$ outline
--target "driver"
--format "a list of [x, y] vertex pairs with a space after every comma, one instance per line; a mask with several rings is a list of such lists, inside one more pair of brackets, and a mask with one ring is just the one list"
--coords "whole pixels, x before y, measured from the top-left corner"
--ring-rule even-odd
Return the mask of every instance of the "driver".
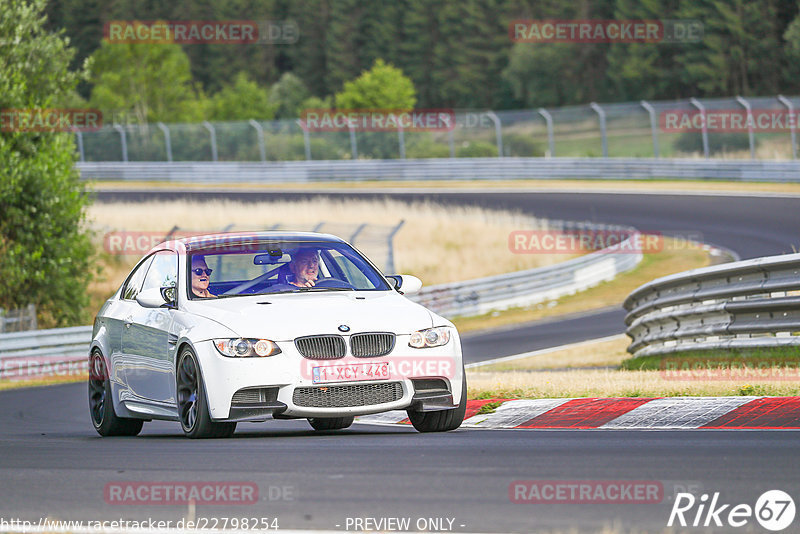
[[204, 298], [212, 298], [217, 296], [208, 291], [212, 269], [208, 268], [205, 258], [205, 256], [192, 256], [191, 265], [191, 288], [194, 296]]
[[289, 265], [291, 275], [288, 279], [288, 283], [298, 287], [312, 287], [316, 284], [319, 272], [319, 257], [316, 249], [302, 249], [293, 255], [292, 260]]

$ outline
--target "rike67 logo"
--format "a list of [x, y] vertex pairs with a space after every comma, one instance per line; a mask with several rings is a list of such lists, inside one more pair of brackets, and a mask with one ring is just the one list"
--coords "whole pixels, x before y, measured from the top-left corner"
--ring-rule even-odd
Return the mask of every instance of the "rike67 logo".
[[769, 490], [762, 494], [756, 501], [754, 507], [744, 503], [734, 505], [720, 501], [720, 492], [714, 492], [709, 501], [709, 495], [704, 493], [698, 499], [692, 493], [678, 493], [672, 508], [667, 526], [671, 528], [675, 522], [683, 527], [689, 526], [698, 527], [720, 527], [727, 526], [736, 528], [744, 526], [755, 519], [762, 528], [772, 531], [782, 531], [792, 524], [796, 514], [795, 504], [791, 496], [782, 490]]

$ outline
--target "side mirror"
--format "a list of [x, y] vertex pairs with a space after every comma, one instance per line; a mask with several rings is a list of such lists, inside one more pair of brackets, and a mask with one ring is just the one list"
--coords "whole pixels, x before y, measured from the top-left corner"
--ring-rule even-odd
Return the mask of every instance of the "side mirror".
[[387, 277], [395, 290], [396, 290], [402, 294], [413, 294], [418, 292], [422, 286], [422, 281], [417, 277], [410, 275], [389, 275]]
[[177, 290], [175, 286], [160, 287], [160, 292], [168, 307], [173, 308], [177, 308]]
[[138, 304], [146, 308], [159, 308], [167, 304], [167, 302], [164, 297], [160, 288], [151, 288], [140, 292], [136, 297], [136, 300]]

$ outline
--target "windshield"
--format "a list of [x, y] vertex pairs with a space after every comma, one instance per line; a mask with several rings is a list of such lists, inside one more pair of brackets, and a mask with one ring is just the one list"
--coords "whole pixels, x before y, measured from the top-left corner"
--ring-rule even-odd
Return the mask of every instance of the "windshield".
[[321, 291], [370, 291], [391, 289], [381, 275], [367, 260], [346, 243], [312, 242], [277, 242], [260, 244], [258, 249], [227, 251], [215, 250], [211, 252], [201, 251], [190, 256], [188, 261], [189, 279], [188, 295], [194, 299], [228, 297], [247, 295]]

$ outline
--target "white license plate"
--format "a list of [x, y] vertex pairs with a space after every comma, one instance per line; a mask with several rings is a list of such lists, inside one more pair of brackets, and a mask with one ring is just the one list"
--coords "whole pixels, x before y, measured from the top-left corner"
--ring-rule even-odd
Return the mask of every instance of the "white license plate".
[[353, 381], [378, 380], [389, 379], [390, 377], [388, 361], [379, 363], [361, 363], [341, 365], [322, 366], [313, 368], [312, 379], [314, 384], [323, 383]]

